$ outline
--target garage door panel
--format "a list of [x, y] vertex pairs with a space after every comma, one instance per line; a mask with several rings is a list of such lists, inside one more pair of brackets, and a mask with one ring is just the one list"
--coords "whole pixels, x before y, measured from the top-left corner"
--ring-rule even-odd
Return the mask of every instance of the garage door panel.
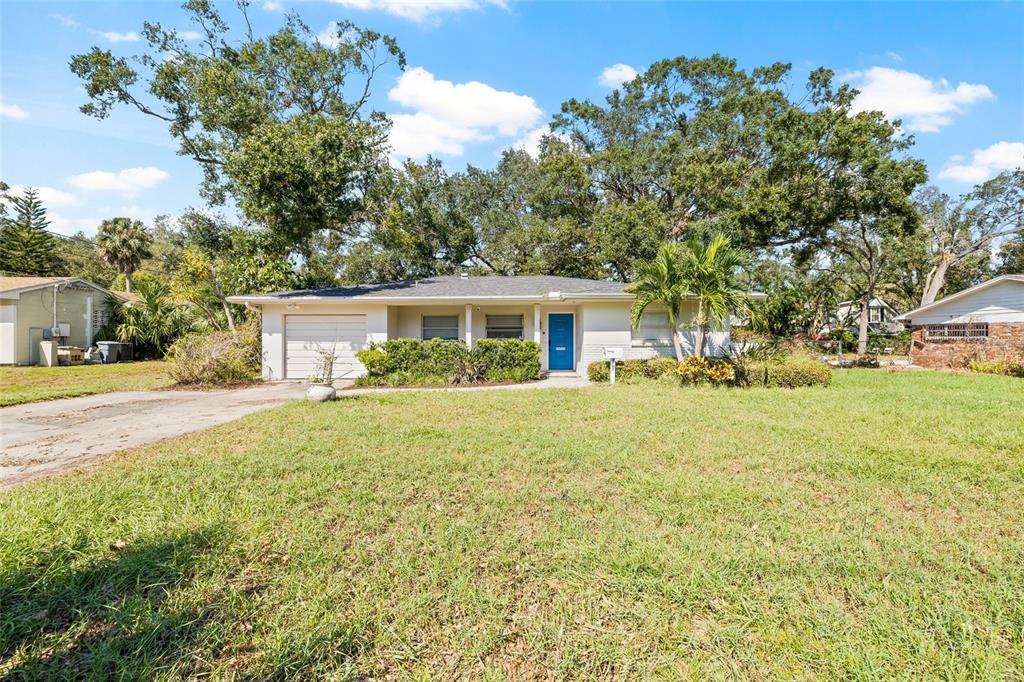
[[308, 378], [318, 369], [320, 349], [329, 349], [333, 344], [335, 355], [334, 372], [335, 378], [351, 378], [364, 372], [364, 368], [355, 356], [356, 352], [367, 346], [366, 315], [287, 315], [285, 321], [286, 378]]

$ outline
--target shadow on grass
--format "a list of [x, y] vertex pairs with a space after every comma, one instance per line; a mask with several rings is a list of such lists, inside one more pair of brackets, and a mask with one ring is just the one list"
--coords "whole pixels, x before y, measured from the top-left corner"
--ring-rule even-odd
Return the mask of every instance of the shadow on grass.
[[175, 590], [193, 580], [204, 556], [215, 550], [224, 534], [211, 529], [167, 538], [112, 545], [104, 557], [82, 561], [80, 552], [70, 546], [56, 550], [33, 565], [0, 573], [0, 679], [127, 679], [152, 677], [157, 671], [173, 667], [188, 675], [189, 651], [213, 611], [208, 607], [189, 605], [187, 599], [175, 598]]

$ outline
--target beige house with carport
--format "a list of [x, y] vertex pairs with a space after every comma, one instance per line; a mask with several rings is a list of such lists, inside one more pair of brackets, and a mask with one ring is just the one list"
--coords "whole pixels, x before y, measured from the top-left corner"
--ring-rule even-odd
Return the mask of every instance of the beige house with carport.
[[[334, 347], [336, 379], [352, 379], [366, 372], [354, 354], [371, 343], [400, 338], [432, 339], [461, 339], [471, 348], [476, 340], [487, 338], [518, 338], [535, 341], [540, 345], [542, 372], [583, 373], [591, 362], [603, 359], [606, 347], [620, 348], [625, 359], [674, 354], [666, 312], [651, 308], [637, 330], [630, 326], [630, 311], [634, 298], [621, 282], [549, 276], [460, 276], [426, 278], [401, 282], [235, 296], [227, 299], [262, 312], [263, 376], [269, 380], [306, 379], [315, 371], [321, 350]], [[695, 299], [685, 304], [679, 327], [686, 353], [693, 351], [695, 334], [691, 324], [696, 308]], [[707, 350], [712, 354], [723, 354], [729, 349], [729, 328], [710, 333]]]

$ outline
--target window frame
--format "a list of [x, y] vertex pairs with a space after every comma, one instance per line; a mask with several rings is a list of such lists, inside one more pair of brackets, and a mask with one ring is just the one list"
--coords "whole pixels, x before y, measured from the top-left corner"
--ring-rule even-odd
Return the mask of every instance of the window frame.
[[[636, 328], [630, 328], [632, 345], [661, 345], [673, 343], [671, 325], [668, 319], [668, 312], [653, 310], [655, 311], [644, 311], [641, 320], [641, 324]], [[655, 325], [645, 324], [644, 320], [650, 316], [664, 318], [664, 325]], [[644, 332], [645, 329], [652, 329], [657, 330], [659, 334], [663, 331], [664, 335], [651, 336]]]
[[[459, 327], [459, 315], [429, 315], [423, 314], [421, 317], [421, 334], [420, 338], [425, 341], [430, 339], [439, 338], [443, 340], [459, 340], [461, 337]], [[448, 318], [454, 320], [454, 326], [442, 325], [438, 325], [428, 326], [427, 321], [429, 319], [438, 320]], [[454, 335], [450, 337], [435, 334], [428, 337], [428, 329], [435, 330], [454, 330]]]
[[989, 334], [989, 322], [965, 322], [961, 323], [929, 324], [923, 325], [925, 339], [931, 341], [938, 341], [975, 340], [987, 338]]
[[869, 306], [869, 316], [868, 321], [871, 323], [879, 323], [884, 321], [884, 312], [881, 306]]
[[[523, 340], [525, 337], [525, 316], [522, 314], [485, 314], [485, 330], [484, 337], [487, 339], [516, 339]], [[492, 324], [492, 318], [518, 319], [518, 326], [512, 325], [500, 325]], [[518, 335], [508, 335], [504, 332], [514, 332], [518, 330]], [[492, 335], [492, 331], [501, 333], [499, 335]]]

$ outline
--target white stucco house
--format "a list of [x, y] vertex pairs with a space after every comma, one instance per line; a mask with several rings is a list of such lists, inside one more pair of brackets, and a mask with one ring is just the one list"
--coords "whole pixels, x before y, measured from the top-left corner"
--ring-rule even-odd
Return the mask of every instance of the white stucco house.
[[[540, 344], [542, 372], [584, 373], [589, 363], [602, 359], [606, 347], [621, 347], [624, 359], [674, 354], [666, 312], [653, 309], [646, 313], [639, 329], [631, 329], [630, 310], [634, 297], [618, 282], [547, 276], [470, 276], [462, 275], [380, 284], [235, 296], [228, 299], [262, 312], [263, 374], [267, 380], [300, 379], [309, 377], [316, 367], [319, 349], [333, 345], [336, 350], [336, 378], [354, 378], [366, 372], [354, 354], [371, 343], [398, 338], [429, 338], [461, 339], [471, 346], [477, 338], [530, 338]], [[686, 305], [679, 325], [686, 352], [692, 352], [695, 334], [690, 325], [696, 305]], [[712, 355], [727, 352], [730, 338], [728, 328], [710, 333], [707, 349]]]
[[0, 364], [33, 365], [39, 362], [39, 342], [52, 334], [55, 327], [60, 330], [58, 338], [62, 344], [87, 348], [93, 344], [95, 334], [106, 324], [109, 314], [107, 299], [111, 294], [126, 300], [132, 295], [121, 292], [112, 292], [84, 279], [72, 277], [18, 277], [0, 276]]

